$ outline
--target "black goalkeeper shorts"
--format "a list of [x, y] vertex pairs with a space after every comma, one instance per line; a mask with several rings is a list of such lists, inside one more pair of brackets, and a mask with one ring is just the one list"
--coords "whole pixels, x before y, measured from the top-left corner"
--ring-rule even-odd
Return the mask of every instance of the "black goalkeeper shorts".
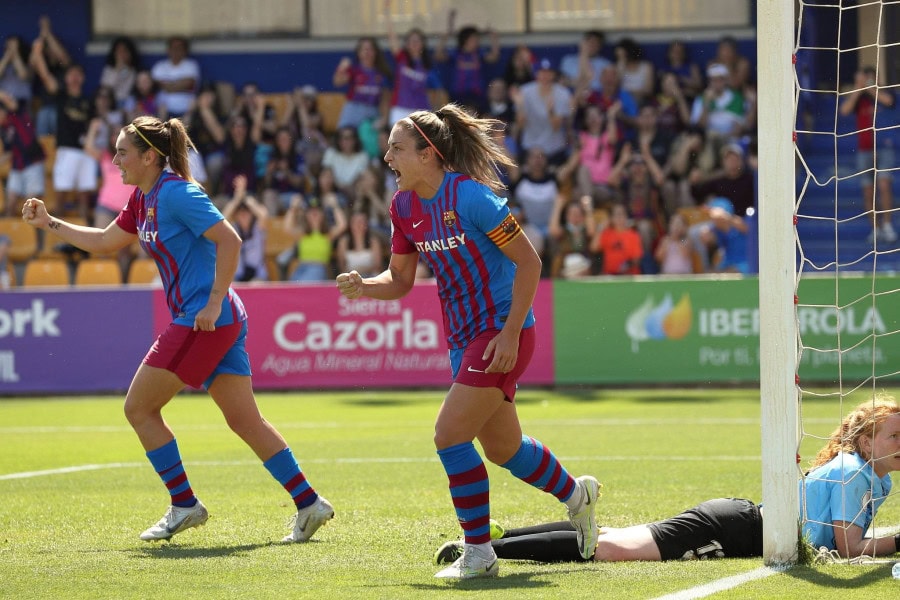
[[724, 557], [741, 558], [762, 556], [762, 518], [758, 506], [750, 500], [731, 498], [720, 498], [704, 502], [674, 517], [647, 525], [660, 551], [662, 560], [703, 559]]

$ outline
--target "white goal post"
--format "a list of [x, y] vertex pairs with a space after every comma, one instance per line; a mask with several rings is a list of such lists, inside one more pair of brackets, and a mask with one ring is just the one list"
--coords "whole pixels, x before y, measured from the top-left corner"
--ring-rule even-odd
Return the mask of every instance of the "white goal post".
[[759, 188], [758, 193], [760, 350], [761, 433], [763, 525], [763, 555], [765, 563], [771, 566], [795, 564], [798, 554], [799, 494], [796, 459], [799, 437], [799, 393], [795, 378], [798, 361], [797, 319], [794, 299], [796, 292], [796, 254], [794, 216], [795, 202], [795, 143], [793, 137], [796, 106], [796, 85], [792, 58], [795, 50], [794, 36], [796, 24], [793, 0], [759, 0], [757, 6], [757, 24]]

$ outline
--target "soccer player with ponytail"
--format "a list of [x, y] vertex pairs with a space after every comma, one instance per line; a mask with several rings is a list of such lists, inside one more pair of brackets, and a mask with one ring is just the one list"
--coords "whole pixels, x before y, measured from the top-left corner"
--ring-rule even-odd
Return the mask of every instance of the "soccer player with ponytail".
[[487, 458], [522, 480], [550, 494], [566, 504], [581, 556], [592, 557], [598, 536], [594, 513], [600, 483], [590, 475], [574, 479], [550, 450], [535, 439], [523, 435], [513, 402], [518, 381], [531, 359], [535, 344], [533, 304], [540, 276], [542, 262], [502, 198], [495, 193], [502, 187], [497, 168], [513, 162], [493, 138], [500, 121], [474, 117], [452, 103], [436, 111], [417, 111], [393, 125], [384, 159], [396, 175], [398, 187], [390, 208], [392, 224], [391, 256], [388, 271], [366, 279], [353, 271], [337, 276], [337, 288], [348, 298], [398, 299], [413, 287], [419, 257], [424, 258], [437, 280], [454, 381], [437, 416], [434, 441], [449, 482], [451, 498], [466, 541], [463, 554], [450, 566], [435, 575], [439, 578], [462, 579], [497, 575], [497, 558], [491, 547], [489, 528], [490, 514], [488, 473], [473, 443], [477, 437]]
[[306, 542], [334, 513], [333, 507], [310, 486], [282, 435], [259, 413], [252, 388], [249, 358], [246, 350], [247, 312], [231, 285], [239, 259], [241, 239], [191, 175], [188, 152], [193, 146], [180, 120], [140, 116], [119, 132], [113, 163], [120, 169], [124, 183], [136, 187], [118, 217], [104, 229], [75, 225], [49, 215], [43, 202], [33, 197], [25, 202], [22, 220], [38, 228], [53, 231], [65, 241], [90, 253], [111, 253], [138, 240], [146, 253], [156, 261], [173, 321], [152, 346], [135, 373], [125, 398], [124, 410], [151, 463], [168, 490], [172, 502], [162, 519], [139, 535], [144, 541], [162, 540], [208, 521], [208, 511], [193, 492], [173, 433], [160, 412], [184, 386], [205, 387], [222, 412], [229, 427], [255, 452], [269, 472], [291, 495], [297, 508], [295, 523], [285, 542]]

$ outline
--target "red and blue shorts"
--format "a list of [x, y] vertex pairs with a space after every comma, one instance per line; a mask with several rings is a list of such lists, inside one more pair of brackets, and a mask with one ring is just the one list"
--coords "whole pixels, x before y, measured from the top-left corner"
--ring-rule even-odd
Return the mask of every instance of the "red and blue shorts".
[[495, 387], [502, 390], [507, 401], [514, 401], [518, 381], [526, 369], [534, 353], [535, 347], [535, 335], [534, 326], [521, 330], [520, 336], [517, 361], [513, 369], [507, 373], [485, 373], [486, 368], [491, 362], [494, 356], [489, 356], [487, 360], [482, 359], [487, 344], [500, 332], [495, 329], [490, 329], [481, 333], [464, 348], [450, 351], [451, 368], [455, 383], [476, 387]]
[[197, 388], [208, 388], [217, 375], [224, 373], [249, 376], [251, 372], [248, 353], [245, 346], [247, 331], [247, 320], [231, 324], [217, 327], [214, 331], [194, 331], [192, 327], [173, 323], [161, 334], [143, 359], [143, 363], [149, 366], [165, 369], [177, 375], [185, 384]]

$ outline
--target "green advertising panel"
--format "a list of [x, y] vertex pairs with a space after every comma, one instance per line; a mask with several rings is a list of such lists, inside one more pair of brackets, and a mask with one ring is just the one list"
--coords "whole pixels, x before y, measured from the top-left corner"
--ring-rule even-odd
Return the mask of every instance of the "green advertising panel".
[[[593, 383], [649, 384], [660, 383], [759, 382], [759, 294], [757, 278], [733, 278], [560, 281], [554, 287], [555, 380], [560, 384]], [[852, 278], [803, 277], [798, 291], [797, 322], [800, 332], [800, 380], [827, 382], [842, 381], [847, 387], [873, 381], [900, 380], [900, 290], [895, 290], [900, 279], [888, 276]]]

